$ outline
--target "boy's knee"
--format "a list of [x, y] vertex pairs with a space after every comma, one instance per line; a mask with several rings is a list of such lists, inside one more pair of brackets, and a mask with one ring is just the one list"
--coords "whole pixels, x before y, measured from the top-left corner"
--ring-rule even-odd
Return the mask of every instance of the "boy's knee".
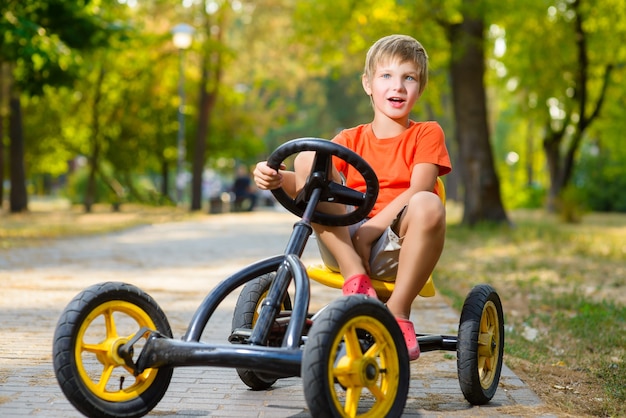
[[[303, 151], [296, 156], [294, 160], [294, 170], [298, 179], [303, 182], [307, 178], [311, 171], [316, 153], [312, 151]], [[336, 168], [333, 167], [332, 172], [332, 177], [335, 182], [340, 183], [342, 182], [342, 179]], [[300, 188], [302, 185], [300, 183]]]
[[305, 151], [305, 152], [301, 152], [295, 157], [294, 162], [294, 169], [297, 173], [300, 172], [310, 172], [315, 152]]
[[423, 227], [429, 229], [445, 226], [445, 208], [441, 200], [436, 194], [429, 192], [419, 192], [412, 197], [409, 203], [409, 210], [412, 214], [412, 217], [417, 218], [418, 223]]

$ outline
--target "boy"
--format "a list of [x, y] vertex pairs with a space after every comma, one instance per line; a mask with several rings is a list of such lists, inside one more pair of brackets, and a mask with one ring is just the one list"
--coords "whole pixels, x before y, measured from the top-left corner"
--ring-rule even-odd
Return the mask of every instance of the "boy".
[[[362, 82], [363, 88], [370, 98], [374, 111], [374, 117], [371, 123], [342, 131], [332, 140], [356, 152], [372, 166], [379, 180], [380, 189], [377, 201], [367, 220], [349, 227], [330, 227], [314, 224], [323, 261], [330, 268], [341, 272], [344, 278], [343, 295], [359, 293], [377, 297], [369, 277], [385, 280], [395, 280], [394, 290], [387, 302], [387, 307], [396, 318], [403, 333], [411, 361], [417, 359], [420, 353], [413, 324], [409, 319], [411, 305], [432, 272], [442, 252], [445, 238], [445, 208], [436, 193], [436, 179], [452, 170], [441, 127], [435, 122], [415, 122], [409, 119], [410, 111], [423, 92], [427, 82], [428, 60], [426, 52], [420, 43], [411, 37], [403, 35], [390, 35], [379, 40], [368, 50]], [[254, 173], [255, 182], [260, 189], [273, 189], [281, 187], [293, 197], [304, 185], [312, 163], [312, 153], [304, 152], [295, 157], [294, 171], [273, 170], [264, 162], [257, 163]], [[340, 173], [344, 175], [346, 186], [355, 188], [359, 177], [343, 162], [336, 162], [335, 180], [341, 181]], [[326, 203], [319, 206], [322, 211], [346, 210], [339, 205]]]

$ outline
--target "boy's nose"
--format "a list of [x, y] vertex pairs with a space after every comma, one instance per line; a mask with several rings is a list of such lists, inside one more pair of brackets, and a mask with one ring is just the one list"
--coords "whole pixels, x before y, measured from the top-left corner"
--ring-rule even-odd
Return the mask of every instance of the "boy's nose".
[[394, 78], [393, 86], [394, 90], [398, 91], [402, 91], [404, 90], [404, 86], [403, 79], [400, 77], [396, 77], [398, 78]]

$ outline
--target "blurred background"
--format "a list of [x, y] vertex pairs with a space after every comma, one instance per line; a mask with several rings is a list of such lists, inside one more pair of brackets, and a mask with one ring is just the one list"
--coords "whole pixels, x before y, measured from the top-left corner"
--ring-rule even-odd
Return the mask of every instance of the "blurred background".
[[[50, 238], [108, 232], [146, 223], [188, 219], [214, 220], [213, 214], [257, 210], [273, 205], [273, 195], [256, 191], [250, 182], [250, 169], [283, 142], [300, 137], [332, 138], [339, 130], [372, 121], [372, 109], [360, 81], [367, 49], [380, 37], [395, 33], [409, 34], [422, 42], [430, 57], [429, 82], [411, 117], [415, 120], [437, 120], [443, 127], [454, 170], [443, 178], [448, 196], [446, 248], [436, 271], [438, 290], [460, 311], [464, 296], [475, 283], [491, 283], [503, 297], [507, 324], [506, 362], [560, 416], [626, 416], [625, 290], [626, 286], [626, 148], [623, 144], [626, 127], [626, 8], [621, 0], [0, 0], [0, 264], [11, 265], [11, 248], [46, 245]], [[4, 284], [23, 294], [25, 284], [0, 267]]]
[[[436, 120], [443, 126], [455, 171], [445, 178], [448, 198], [463, 207], [462, 223], [508, 222], [508, 211], [519, 208], [541, 208], [560, 213], [566, 220], [575, 221], [586, 211], [626, 211], [626, 147], [622, 146], [626, 124], [626, 11], [621, 0], [416, 0], [308, 1], [286, 0], [5, 0], [0, 3], [0, 197], [4, 215], [29, 211], [29, 202], [51, 199], [82, 206], [89, 213], [95, 204], [110, 204], [113, 211], [128, 203], [181, 206], [193, 211], [221, 212], [236, 199], [232, 189], [237, 173], [247, 171], [284, 141], [299, 137], [332, 138], [340, 129], [371, 121], [372, 110], [359, 82], [367, 49], [380, 37], [394, 33], [410, 34], [424, 45], [430, 57], [430, 82], [412, 114], [413, 120]], [[259, 196], [256, 205], [271, 204], [271, 197]]]

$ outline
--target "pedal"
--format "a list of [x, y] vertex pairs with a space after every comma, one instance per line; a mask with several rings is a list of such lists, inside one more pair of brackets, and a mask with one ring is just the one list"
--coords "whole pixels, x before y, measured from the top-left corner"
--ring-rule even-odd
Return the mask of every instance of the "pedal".
[[228, 338], [228, 341], [233, 344], [247, 344], [250, 338], [252, 333], [252, 329], [240, 328], [236, 328], [231, 334]]

